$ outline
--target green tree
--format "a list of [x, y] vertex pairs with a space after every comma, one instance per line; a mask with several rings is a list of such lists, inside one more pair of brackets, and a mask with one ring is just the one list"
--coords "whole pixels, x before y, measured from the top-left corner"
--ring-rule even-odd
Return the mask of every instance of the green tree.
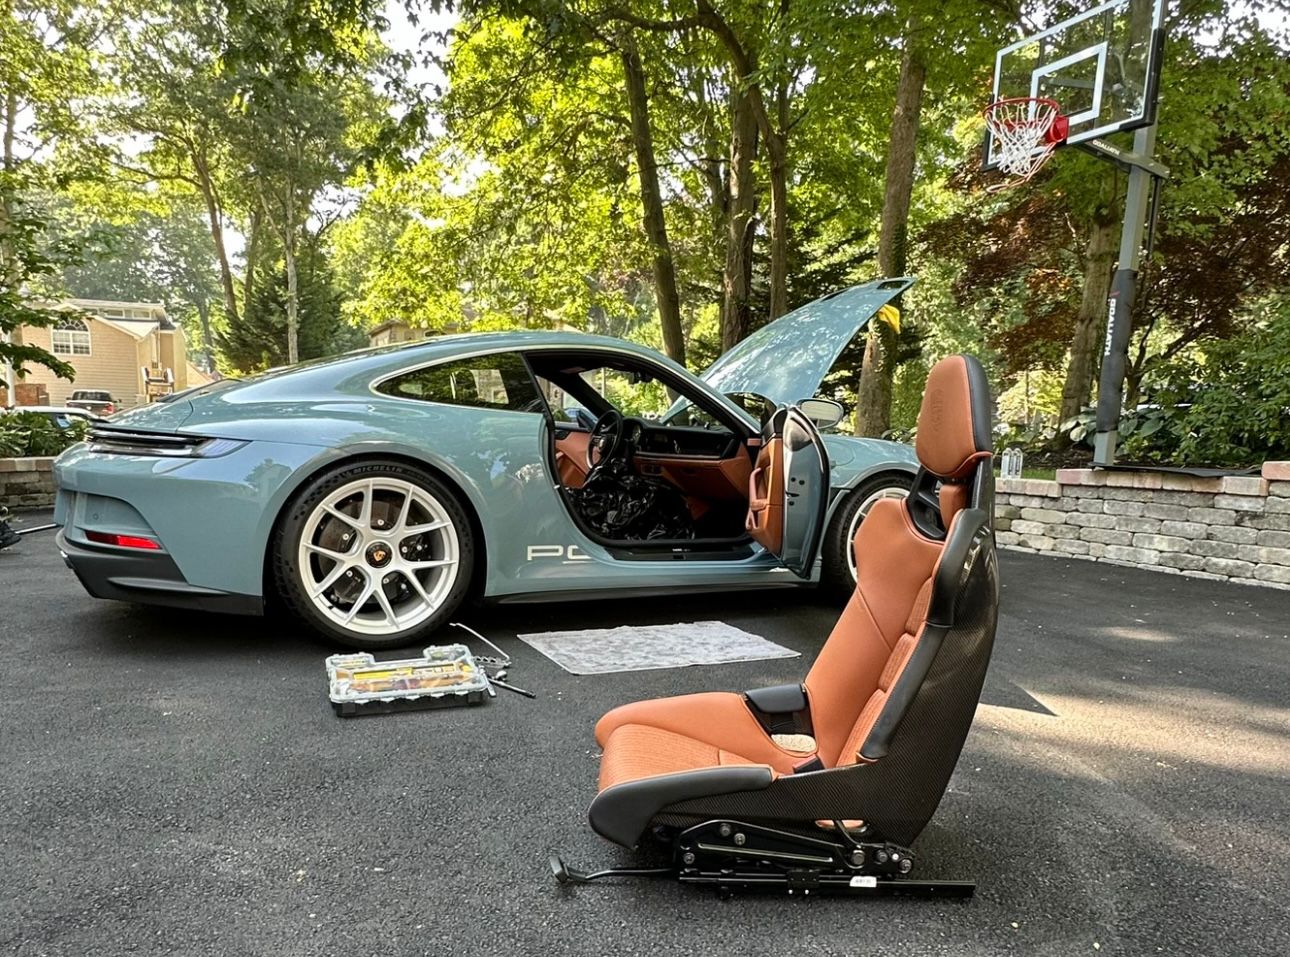
[[[423, 113], [410, 107], [398, 119], [388, 112], [390, 91], [405, 92], [408, 88], [388, 72], [392, 59], [373, 32], [385, 22], [375, 4], [360, 2], [299, 4], [286, 0], [249, 4], [234, 0], [208, 5], [146, 0], [120, 19], [112, 36], [114, 92], [100, 112], [105, 141], [120, 168], [148, 180], [187, 183], [202, 199], [218, 266], [227, 322], [238, 324], [243, 300], [255, 296], [257, 251], [266, 229], [274, 233], [285, 257], [288, 280], [285, 335], [288, 357], [296, 357], [299, 314], [297, 252], [320, 195], [341, 187], [358, 163], [386, 150], [402, 149]], [[246, 265], [239, 284], [226, 234], [239, 231], [246, 240]], [[372, 84], [386, 80], [384, 96]]]
[[72, 378], [72, 367], [42, 349], [13, 341], [14, 332], [22, 327], [51, 325], [59, 315], [34, 303], [60, 296], [58, 278], [63, 267], [77, 258], [79, 250], [52, 233], [47, 213], [32, 200], [41, 189], [79, 174], [77, 163], [58, 164], [57, 148], [61, 140], [77, 130], [77, 107], [96, 85], [87, 48], [99, 26], [95, 16], [64, 0], [34, 4], [19, 0], [8, 0], [0, 10], [0, 365], [4, 370], [9, 402], [13, 402], [14, 375], [30, 363], [46, 366], [63, 378]]
[[105, 60], [109, 92], [94, 114], [102, 147], [120, 171], [141, 183], [183, 184], [201, 198], [220, 278], [224, 312], [229, 322], [237, 322], [240, 315], [239, 288], [226, 234], [244, 217], [244, 202], [239, 210], [237, 163], [231, 152], [238, 115], [234, 107], [238, 90], [236, 77], [222, 67], [222, 54], [229, 38], [222, 6], [151, 0], [133, 7], [114, 21], [108, 38], [115, 54]]
[[1146, 397], [1157, 412], [1145, 421], [1159, 426], [1153, 430], [1145, 424], [1129, 434], [1125, 452], [1133, 459], [1203, 466], [1246, 467], [1290, 457], [1290, 306], [1290, 299], [1283, 291], [1257, 300], [1246, 309], [1249, 315], [1241, 333], [1231, 339], [1210, 339], [1177, 357], [1161, 358], [1147, 374]]
[[[1227, 5], [1214, 4], [1180, 10], [1171, 24], [1162, 79], [1166, 93], [1160, 104], [1158, 153], [1172, 174], [1162, 191], [1154, 255], [1143, 263], [1126, 392], [1126, 407], [1136, 404], [1139, 384], [1155, 362], [1168, 362], [1204, 339], [1236, 335], [1252, 315], [1247, 304], [1290, 281], [1284, 249], [1290, 234], [1286, 205], [1286, 159], [1290, 144], [1282, 118], [1290, 113], [1290, 69], [1286, 37], [1267, 32], [1254, 17], [1236, 15]], [[1035, 181], [982, 202], [976, 156], [979, 128], [972, 128], [961, 149], [969, 158], [955, 183], [965, 201], [922, 232], [920, 255], [955, 262], [953, 290], [958, 307], [978, 314], [991, 346], [998, 351], [1003, 390], [1027, 371], [1049, 370], [1063, 379], [1060, 419], [1072, 418], [1090, 401], [1105, 323], [1105, 303], [1118, 242], [1125, 177], [1113, 167], [1071, 149], [1059, 152]]]
[[199, 199], [189, 192], [150, 193], [128, 198], [124, 208], [113, 208], [105, 199], [103, 190], [97, 188], [90, 191], [72, 190], [58, 208], [59, 232], [82, 244], [83, 257], [62, 269], [62, 283], [69, 293], [78, 298], [163, 301], [170, 315], [185, 325], [203, 350], [200, 364], [209, 371], [215, 368], [214, 333], [222, 293], [215, 251]]
[[365, 345], [366, 337], [342, 320], [341, 313], [341, 294], [335, 285], [333, 272], [326, 256], [321, 237], [311, 233], [303, 237], [298, 249], [295, 289], [298, 304], [297, 357], [289, 356], [287, 330], [288, 315], [287, 304], [292, 288], [285, 257], [276, 243], [263, 243], [259, 254], [262, 258], [257, 267], [263, 277], [246, 303], [242, 319], [216, 334], [223, 366], [230, 373], [247, 373], [341, 353]]

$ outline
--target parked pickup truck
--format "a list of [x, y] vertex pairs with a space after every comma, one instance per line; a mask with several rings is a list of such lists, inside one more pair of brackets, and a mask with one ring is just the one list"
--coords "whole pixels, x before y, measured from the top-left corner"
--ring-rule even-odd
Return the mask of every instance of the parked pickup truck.
[[99, 416], [107, 416], [116, 411], [116, 401], [107, 391], [95, 390], [74, 390], [66, 403], [68, 407], [85, 409]]

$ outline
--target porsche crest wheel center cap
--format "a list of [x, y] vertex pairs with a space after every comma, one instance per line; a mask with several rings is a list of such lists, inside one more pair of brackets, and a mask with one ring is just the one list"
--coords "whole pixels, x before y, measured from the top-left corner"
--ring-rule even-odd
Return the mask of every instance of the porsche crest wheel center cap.
[[393, 553], [393, 549], [388, 543], [382, 542], [375, 542], [366, 549], [365, 557], [369, 565], [375, 568], [382, 568], [390, 563]]

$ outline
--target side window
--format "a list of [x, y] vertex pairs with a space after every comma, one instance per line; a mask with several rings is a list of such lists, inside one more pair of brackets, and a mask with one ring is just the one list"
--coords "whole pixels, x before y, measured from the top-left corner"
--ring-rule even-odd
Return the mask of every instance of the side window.
[[539, 375], [537, 380], [555, 424], [586, 428], [588, 421], [594, 422], [596, 416], [585, 408], [580, 401], [553, 382]]
[[531, 412], [539, 412], [543, 406], [522, 359], [514, 353], [502, 353], [449, 362], [409, 372], [385, 381], [376, 388], [378, 392], [396, 397], [463, 406]]

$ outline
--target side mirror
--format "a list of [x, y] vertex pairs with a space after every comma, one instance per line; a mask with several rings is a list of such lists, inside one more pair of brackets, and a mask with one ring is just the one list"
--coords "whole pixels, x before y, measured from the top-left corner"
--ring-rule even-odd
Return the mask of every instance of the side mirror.
[[805, 399], [798, 403], [799, 410], [805, 414], [818, 429], [829, 429], [838, 424], [843, 418], [845, 411], [841, 404], [831, 399], [817, 397]]

